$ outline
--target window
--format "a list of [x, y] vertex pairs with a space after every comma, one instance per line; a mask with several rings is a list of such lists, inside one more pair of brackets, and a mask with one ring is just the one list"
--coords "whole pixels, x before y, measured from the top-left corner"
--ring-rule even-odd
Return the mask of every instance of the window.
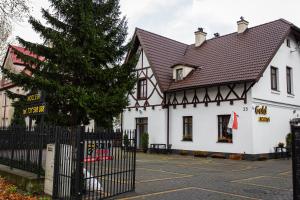
[[218, 142], [227, 143], [232, 143], [232, 132], [228, 130], [228, 124], [230, 119], [230, 115], [219, 115], [218, 118]]
[[293, 90], [292, 92], [292, 68], [288, 67], [286, 67], [286, 72], [287, 86], [287, 92], [288, 94], [292, 94]]
[[140, 148], [142, 147], [142, 139], [141, 141], [142, 134], [147, 133], [148, 133], [148, 118], [136, 118], [136, 122], [137, 138], [137, 147]]
[[148, 133], [148, 118], [136, 118], [136, 126], [138, 127], [136, 127], [139, 134]]
[[140, 79], [139, 81], [138, 79], [137, 98], [139, 99], [143, 99], [147, 98], [147, 80], [145, 79]]
[[274, 67], [271, 67], [271, 89], [274, 90], [278, 91], [278, 69]]
[[182, 80], [183, 78], [183, 69], [182, 68], [180, 69], [176, 69], [176, 80]]
[[286, 43], [287, 47], [290, 47], [290, 39], [286, 39]]
[[192, 128], [193, 130], [192, 121], [192, 117], [190, 116], [186, 116], [184, 117], [183, 118], [183, 141], [192, 141]]

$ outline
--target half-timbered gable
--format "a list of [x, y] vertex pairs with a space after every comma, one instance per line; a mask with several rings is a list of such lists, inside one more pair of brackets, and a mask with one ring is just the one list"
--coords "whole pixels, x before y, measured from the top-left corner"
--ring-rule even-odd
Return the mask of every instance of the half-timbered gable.
[[138, 80], [135, 86], [133, 91], [129, 94], [128, 98], [129, 100], [129, 104], [128, 108], [131, 109], [136, 109], [140, 108], [147, 109], [154, 109], [158, 106], [162, 106], [163, 98], [163, 94], [159, 87], [158, 83], [151, 67], [143, 49], [140, 46], [137, 53], [139, 57], [136, 67], [136, 76]]

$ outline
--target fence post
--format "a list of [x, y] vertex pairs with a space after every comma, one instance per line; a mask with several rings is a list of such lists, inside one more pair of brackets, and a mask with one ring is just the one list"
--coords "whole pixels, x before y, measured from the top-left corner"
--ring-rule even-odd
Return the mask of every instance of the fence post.
[[40, 136], [39, 139], [40, 139], [39, 146], [38, 161], [38, 172], [37, 176], [39, 180], [41, 174], [42, 168], [42, 162], [43, 146], [44, 135], [45, 129], [44, 131], [44, 126], [41, 126], [39, 129], [38, 133], [36, 133]]
[[293, 165], [292, 163], [293, 171], [293, 199], [296, 200], [300, 200], [300, 118], [296, 118], [291, 121], [292, 139], [292, 153]]
[[76, 129], [76, 136], [75, 138], [76, 142], [75, 146], [76, 150], [75, 167], [75, 177], [71, 177], [75, 179], [75, 191], [74, 189], [75, 194], [73, 194], [76, 200], [81, 200], [83, 193], [82, 195], [83, 187], [83, 183], [84, 179], [83, 174], [83, 169], [84, 151], [83, 153], [84, 147], [83, 149], [84, 143], [84, 127], [80, 127]]
[[58, 192], [58, 184], [59, 180], [60, 160], [60, 139], [62, 132], [61, 134], [62, 130], [58, 128], [60, 127], [55, 127], [55, 147], [54, 164], [53, 182], [52, 198], [55, 199], [57, 199], [59, 197]]
[[136, 130], [132, 131], [134, 132], [134, 161], [133, 166], [134, 164], [133, 180], [133, 191], [135, 191], [135, 187], [136, 173], [136, 157], [137, 143], [137, 132]]
[[28, 130], [26, 126], [23, 128], [24, 133], [27, 137], [24, 138], [26, 141], [27, 139], [26, 144], [28, 144], [27, 146], [26, 147], [27, 151], [26, 152], [26, 162], [27, 166], [30, 166], [31, 162], [30, 153], [31, 148], [33, 149], [35, 148], [32, 148], [32, 145], [29, 145], [30, 142], [28, 141], [32, 139], [29, 138], [32, 137], [32, 134], [30, 130]]
[[[16, 129], [15, 127], [11, 127], [11, 129], [12, 133], [10, 138], [11, 138], [10, 144], [12, 144], [11, 158], [10, 163], [10, 168], [13, 169], [13, 164], [14, 154], [14, 150], [16, 147], [16, 141], [15, 139], [17, 138], [14, 138], [16, 134]], [[10, 129], [8, 128], [7, 128], [8, 130]]]

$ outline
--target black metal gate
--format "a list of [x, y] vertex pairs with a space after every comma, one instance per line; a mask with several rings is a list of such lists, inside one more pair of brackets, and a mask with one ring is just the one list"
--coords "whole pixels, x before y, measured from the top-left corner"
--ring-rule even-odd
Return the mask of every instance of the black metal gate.
[[127, 192], [134, 191], [135, 187], [136, 152], [136, 131], [127, 131], [123, 133], [110, 131], [104, 131], [100, 132], [94, 131], [85, 131], [81, 128], [71, 130], [63, 127], [60, 131], [56, 131], [55, 156], [54, 178], [53, 191], [53, 199], [106, 199]]
[[294, 200], [300, 200], [300, 118], [299, 118], [291, 121], [292, 129], [292, 148], [293, 166], [293, 194]]

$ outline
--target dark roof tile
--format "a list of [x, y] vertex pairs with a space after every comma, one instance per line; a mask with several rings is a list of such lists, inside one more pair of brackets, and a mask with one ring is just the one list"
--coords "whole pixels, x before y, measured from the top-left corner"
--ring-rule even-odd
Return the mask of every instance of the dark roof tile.
[[[143, 48], [160, 86], [163, 91], [180, 89], [182, 88], [197, 87], [243, 81], [258, 81], [265, 69], [292, 28], [299, 30], [292, 24], [282, 19], [247, 29], [243, 34], [233, 33], [215, 38], [205, 41], [199, 48], [192, 45], [187, 45], [153, 33], [139, 29], [137, 29], [136, 34]], [[172, 80], [172, 66], [179, 63], [185, 63], [194, 66], [199, 66], [194, 72], [181, 81], [176, 82]]]

